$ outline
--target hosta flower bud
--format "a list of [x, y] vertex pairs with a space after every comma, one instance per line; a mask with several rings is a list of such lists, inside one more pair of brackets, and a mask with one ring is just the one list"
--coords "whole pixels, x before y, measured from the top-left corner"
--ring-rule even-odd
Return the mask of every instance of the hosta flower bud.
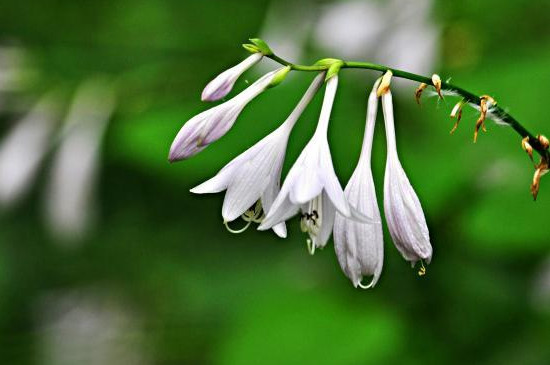
[[232, 89], [237, 79], [247, 70], [257, 63], [262, 59], [262, 53], [254, 53], [237, 65], [223, 72], [210, 82], [207, 85], [203, 91], [201, 97], [202, 101], [216, 101], [225, 97]]

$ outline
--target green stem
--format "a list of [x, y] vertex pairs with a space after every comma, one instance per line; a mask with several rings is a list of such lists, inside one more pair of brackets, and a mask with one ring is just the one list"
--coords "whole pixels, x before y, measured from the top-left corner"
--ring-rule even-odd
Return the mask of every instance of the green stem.
[[[536, 137], [525, 128], [512, 116], [498, 105], [493, 107], [496, 115], [511, 127], [523, 138], [528, 137], [530, 145], [548, 162], [550, 159], [549, 151], [544, 148]], [[423, 83], [433, 86], [432, 78], [385, 66], [372, 63], [362, 62], [344, 61], [341, 68], [347, 68], [366, 69], [384, 72], [391, 71], [393, 76]], [[310, 66], [294, 64], [283, 59], [273, 54], [266, 56], [277, 62], [286, 66], [290, 66], [292, 70], [311, 72], [317, 72], [326, 70], [330, 67], [326, 65], [314, 65]], [[462, 88], [447, 82], [442, 81], [441, 86], [443, 90], [447, 90], [455, 92], [464, 98], [467, 102], [480, 105], [481, 97]]]

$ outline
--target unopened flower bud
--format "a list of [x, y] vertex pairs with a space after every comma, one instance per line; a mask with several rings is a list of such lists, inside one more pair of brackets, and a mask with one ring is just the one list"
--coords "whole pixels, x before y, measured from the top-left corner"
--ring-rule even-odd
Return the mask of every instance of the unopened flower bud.
[[426, 88], [428, 85], [424, 83], [421, 83], [418, 87], [415, 92], [415, 98], [418, 105], [420, 105], [420, 99], [423, 92]]
[[391, 81], [393, 74], [391, 70], [388, 70], [383, 76], [379, 86], [377, 90], [377, 96], [379, 97], [385, 94], [389, 91], [390, 87]]
[[432, 77], [432, 82], [440, 98], [443, 99], [443, 97], [441, 93], [441, 89], [442, 85], [441, 79], [438, 74], [433, 74]]
[[276, 86], [283, 82], [286, 77], [291, 70], [291, 66], [287, 66], [285, 67], [280, 69], [274, 76], [267, 88], [271, 88]]

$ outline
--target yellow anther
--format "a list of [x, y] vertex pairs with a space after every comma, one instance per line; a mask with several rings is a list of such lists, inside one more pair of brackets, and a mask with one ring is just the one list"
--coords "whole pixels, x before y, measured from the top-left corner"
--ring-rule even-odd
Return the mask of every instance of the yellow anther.
[[438, 74], [433, 74], [432, 77], [432, 81], [433, 85], [436, 89], [437, 93], [442, 100], [443, 98], [441, 91], [442, 84], [441, 79]]
[[522, 148], [525, 152], [526, 150], [526, 152], [531, 160], [532, 162], [533, 160], [533, 149], [529, 142], [529, 137], [526, 137], [522, 139], [522, 144], [521, 142]]
[[418, 275], [420, 276], [424, 276], [426, 273], [426, 269], [424, 265], [423, 260], [420, 260], [420, 265], [421, 265], [418, 271]]
[[379, 86], [377, 90], [377, 96], [379, 97], [389, 92], [390, 88], [391, 81], [393, 74], [391, 70], [388, 70], [383, 76]]
[[415, 92], [415, 98], [418, 105], [422, 104], [420, 102], [421, 96], [423, 92], [426, 88], [428, 85], [425, 83], [421, 83], [418, 87]]
[[261, 200], [258, 200], [254, 206], [250, 208], [241, 216], [243, 220], [247, 221], [248, 222], [261, 223], [264, 217], [264, 214], [261, 202]]

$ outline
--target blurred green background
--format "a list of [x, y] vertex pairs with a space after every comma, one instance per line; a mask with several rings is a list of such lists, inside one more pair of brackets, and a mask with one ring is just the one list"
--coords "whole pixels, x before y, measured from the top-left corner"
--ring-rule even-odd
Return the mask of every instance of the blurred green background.
[[[443, 102], [425, 99], [420, 109], [414, 102], [414, 82], [396, 85], [396, 124], [401, 160], [424, 206], [434, 249], [433, 261], [422, 278], [401, 258], [385, 231], [385, 263], [378, 286], [370, 291], [355, 290], [340, 269], [331, 245], [310, 257], [296, 218], [289, 223], [289, 239], [279, 240], [272, 233], [249, 230], [240, 235], [231, 235], [223, 227], [220, 214], [223, 195], [193, 196], [188, 190], [216, 173], [223, 165], [285, 120], [313, 75], [291, 74], [284, 83], [252, 101], [227, 136], [191, 160], [171, 165], [167, 161], [168, 148], [183, 122], [208, 107], [200, 102], [200, 91], [213, 76], [247, 56], [240, 45], [250, 37], [261, 36], [277, 50], [274, 41], [293, 45], [285, 56], [302, 63], [350, 54], [367, 61], [392, 63], [392, 57], [418, 56], [426, 61], [409, 71], [435, 72], [478, 94], [490, 93], [533, 133], [550, 133], [546, 97], [550, 80], [550, 1], [423, 1], [414, 6], [382, 1], [219, 1], [133, 0], [103, 1], [35, 0], [31, 3], [2, 0], [0, 8], [0, 46], [23, 55], [15, 61], [17, 88], [2, 90], [0, 142], [41, 96], [53, 90], [59, 93], [59, 110], [66, 111], [79, 84], [91, 78], [103, 77], [115, 84], [116, 103], [98, 154], [98, 172], [93, 185], [96, 219], [84, 235], [60, 238], [48, 225], [46, 188], [53, 159], [64, 138], [53, 138], [27, 193], [0, 215], [0, 363], [5, 364], [479, 364], [550, 364], [550, 243], [547, 218], [550, 207], [550, 180], [543, 179], [538, 201], [534, 203], [528, 190], [534, 169], [520, 146], [520, 138], [512, 130], [488, 123], [489, 131], [472, 144], [475, 111], [466, 112], [458, 132], [450, 137], [452, 97]], [[357, 162], [364, 126], [366, 95], [378, 73], [344, 70], [330, 128], [331, 151], [341, 183], [344, 187]], [[318, 95], [292, 133], [284, 171], [288, 169], [315, 128], [321, 100]], [[379, 199], [381, 203], [385, 148], [383, 125], [377, 124], [373, 164]], [[370, 10], [381, 10], [376, 28], [371, 21], [347, 23], [344, 8], [368, 4]], [[326, 34], [352, 39], [372, 32], [378, 36], [374, 41], [341, 42], [327, 47]], [[274, 64], [267, 61], [236, 82], [240, 90]], [[387, 53], [379, 50], [399, 44]]]

